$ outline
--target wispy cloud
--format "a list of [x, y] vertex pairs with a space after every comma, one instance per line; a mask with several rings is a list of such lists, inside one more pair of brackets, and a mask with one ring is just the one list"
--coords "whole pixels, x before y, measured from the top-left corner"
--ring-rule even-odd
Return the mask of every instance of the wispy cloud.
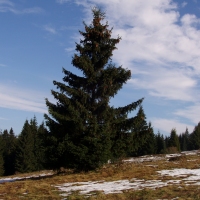
[[185, 129], [186, 125], [180, 118], [184, 118], [191, 122], [196, 123], [198, 119], [199, 93], [200, 77], [200, 32], [199, 28], [200, 22], [200, 18], [193, 14], [186, 14], [182, 16], [178, 10], [187, 5], [185, 1], [179, 4], [172, 0], [139, 0], [123, 0], [119, 1], [113, 0], [76, 0], [76, 3], [83, 5], [87, 14], [86, 18], [91, 17], [91, 7], [98, 6], [102, 8], [106, 11], [107, 19], [109, 21], [110, 27], [114, 27], [113, 32], [113, 36], [121, 35], [122, 39], [118, 46], [118, 50], [114, 52], [113, 60], [119, 64], [132, 70], [132, 78], [128, 83], [132, 88], [145, 90], [148, 94], [162, 101], [171, 101], [172, 104], [175, 99], [176, 103], [181, 102], [187, 102], [189, 106], [177, 109], [172, 114], [171, 120], [165, 119], [154, 119], [154, 126], [160, 127], [163, 126], [165, 130], [169, 131], [173, 127], [181, 130]]
[[52, 34], [56, 34], [57, 32], [55, 28], [53, 27], [51, 26], [53, 25], [44, 25], [44, 27], [43, 27], [45, 31], [46, 31]]
[[0, 5], [5, 5], [14, 6], [14, 4], [9, 0], [0, 0]]
[[170, 133], [172, 129], [176, 129], [177, 133], [178, 134], [179, 134], [183, 133], [186, 129], [187, 127], [189, 132], [192, 132], [194, 128], [194, 126], [192, 126], [189, 124], [181, 123], [179, 120], [175, 119], [171, 119], [157, 118], [153, 118], [151, 122], [152, 122], [153, 126], [160, 131], [164, 131], [169, 134], [170, 134]]
[[184, 1], [181, 5], [183, 7], [185, 7], [188, 3]]
[[58, 29], [61, 31], [70, 30], [76, 30], [80, 27], [78, 26], [62, 26]]
[[65, 48], [65, 51], [68, 53], [74, 53], [75, 51], [73, 47], [68, 47], [70, 48]]
[[62, 4], [63, 4], [70, 1], [71, 0], [56, 0], [57, 3]]
[[35, 14], [44, 12], [44, 10], [42, 8], [38, 7], [34, 7], [32, 8], [26, 8], [21, 11], [21, 14]]
[[[163, 0], [143, 0], [139, 1], [135, 0], [109, 1], [105, 0], [97, 1], [98, 0], [83, 1], [87, 9], [94, 5], [99, 5], [104, 6], [107, 14], [107, 18], [112, 28], [113, 25], [113, 35], [120, 35], [122, 39], [118, 46], [118, 50], [114, 52], [114, 60], [126, 67], [132, 69], [133, 79], [130, 83], [135, 87], [144, 89], [146, 88], [151, 95], [156, 96], [164, 97], [168, 99], [177, 100], [195, 101], [195, 97], [190, 93], [195, 92], [199, 80], [195, 77], [200, 74], [200, 56], [200, 31], [197, 27], [200, 23], [200, 19], [193, 15], [188, 14], [181, 17], [178, 11], [178, 5], [171, 0], [161, 1]], [[92, 12], [89, 8], [87, 12]], [[180, 99], [180, 93], [182, 97]]]
[[7, 0], [0, 0], [0, 5], [6, 5], [13, 6], [14, 5], [11, 1]]
[[22, 9], [18, 9], [17, 7], [12, 1], [8, 0], [0, 0], [0, 12], [4, 13], [6, 12], [10, 12], [14, 14], [36, 14], [44, 12], [44, 10], [42, 8], [38, 7], [26, 8]]
[[[194, 91], [198, 92], [195, 88], [197, 84], [197, 80], [196, 80], [188, 75], [188, 74], [193, 73], [189, 70], [191, 69], [184, 68], [186, 69], [182, 69], [170, 67], [161, 67], [153, 66], [146, 64], [146, 66], [142, 68], [144, 72], [139, 74], [139, 71], [136, 77], [133, 73], [133, 77], [129, 82], [133, 88], [138, 89], [145, 89], [152, 96], [158, 97], [162, 97], [168, 100], [190, 101], [192, 102], [196, 101], [193, 96]], [[140, 66], [132, 64], [137, 68], [138, 67]]]
[[47, 112], [44, 99], [44, 95], [36, 91], [32, 91], [19, 88], [16, 88], [16, 87], [12, 85], [13, 86], [4, 85], [0, 84], [0, 107], [11, 109], [15, 109], [19, 110], [30, 111], [38, 113], [43, 113]]
[[0, 120], [9, 120], [6, 118], [0, 117]]
[[6, 65], [4, 64], [0, 64], [0, 67], [6, 67]]
[[0, 0], [0, 12], [10, 12], [8, 11], [12, 12], [11, 9], [12, 11], [14, 7], [14, 3], [10, 2], [12, 1], [6, 0]]
[[200, 103], [198, 102], [194, 103], [193, 105], [185, 107], [185, 108], [177, 110], [174, 113], [175, 115], [180, 116], [184, 118], [189, 119], [192, 123], [196, 124], [200, 122], [199, 114], [200, 112]]

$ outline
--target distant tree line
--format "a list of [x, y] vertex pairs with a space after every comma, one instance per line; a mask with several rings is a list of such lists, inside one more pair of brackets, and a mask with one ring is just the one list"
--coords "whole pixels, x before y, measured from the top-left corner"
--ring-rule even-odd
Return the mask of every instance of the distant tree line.
[[[43, 123], [38, 126], [36, 117], [30, 120], [31, 121], [26, 120], [20, 134], [16, 136], [12, 128], [8, 131], [9, 130], [0, 131], [0, 175], [3, 176], [12, 175], [18, 173], [32, 172], [46, 169], [50, 169], [53, 167], [48, 165], [50, 159], [52, 159], [52, 155], [48, 155], [48, 146], [46, 138], [48, 134], [47, 128]], [[151, 124], [146, 122], [146, 117], [141, 106], [136, 116], [143, 116], [143, 119], [139, 125], [138, 123], [138, 132], [134, 134], [134, 139], [132, 142], [124, 141], [128, 138], [120, 138], [116, 143], [118, 144], [112, 149], [113, 153], [113, 163], [115, 160], [114, 158], [119, 158], [116, 154], [120, 154], [122, 157], [128, 157], [157, 154], [178, 153], [176, 152], [194, 150], [200, 149], [200, 123], [195, 127], [192, 133], [189, 133], [187, 128], [185, 132], [178, 135], [175, 129], [172, 129], [170, 136], [164, 136], [159, 132], [156, 134], [154, 134]]]
[[43, 144], [44, 140], [43, 136], [46, 134], [47, 130], [42, 122], [42, 124], [38, 126], [37, 121], [35, 116], [30, 122], [26, 120], [20, 134], [16, 136], [14, 133], [12, 127], [9, 132], [8, 130], [0, 131], [0, 175], [12, 175], [16, 173], [23, 173], [27, 172], [38, 171], [44, 169], [44, 164], [45, 160], [44, 151], [45, 145]]

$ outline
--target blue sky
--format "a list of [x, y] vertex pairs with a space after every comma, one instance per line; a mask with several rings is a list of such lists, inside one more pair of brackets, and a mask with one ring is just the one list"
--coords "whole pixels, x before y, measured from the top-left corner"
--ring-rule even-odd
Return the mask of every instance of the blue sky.
[[75, 48], [75, 42], [79, 42], [80, 36], [77, 30], [83, 30], [83, 21], [89, 24], [92, 19], [91, 8], [97, 6], [103, 9], [106, 13], [106, 19], [113, 28], [113, 37], [120, 35], [122, 39], [118, 46], [118, 50], [114, 52], [113, 61], [117, 66], [121, 65], [132, 70], [132, 77], [110, 103], [116, 107], [126, 105], [145, 96], [143, 105], [147, 120], [151, 122], [155, 132], [159, 131], [164, 134], [169, 134], [172, 128], [176, 128], [178, 134], [185, 131], [187, 126], [191, 133], [194, 127], [200, 120], [200, 36], [200, 0], [194, 0], [124, 0], [42, 0], [38, 1], [32, 0], [0, 0], [0, 24], [1, 28], [0, 39], [0, 130], [13, 128], [16, 135], [20, 133], [26, 119], [30, 120], [35, 115], [39, 124], [44, 120], [43, 115], [47, 110], [45, 103], [45, 98], [54, 101], [49, 90], [54, 89], [52, 80], [63, 81], [62, 67], [75, 73], [79, 72], [70, 64]]

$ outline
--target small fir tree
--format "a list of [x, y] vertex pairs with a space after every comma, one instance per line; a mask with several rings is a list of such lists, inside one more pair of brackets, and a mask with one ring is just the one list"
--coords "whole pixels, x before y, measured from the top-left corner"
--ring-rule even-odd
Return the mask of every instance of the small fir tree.
[[4, 167], [4, 171], [5, 169], [4, 175], [13, 175], [15, 172], [15, 163], [16, 145], [16, 138], [13, 129], [11, 128], [9, 132], [6, 130], [4, 130], [2, 135], [3, 143], [3, 151]]
[[1, 130], [0, 133], [0, 176], [3, 176], [4, 174], [4, 164], [3, 153], [3, 149], [4, 145]]
[[[172, 129], [170, 135], [168, 142], [168, 150], [170, 151], [170, 149], [174, 148], [172, 147], [177, 148], [172, 151], [180, 151], [180, 145], [178, 136], [176, 132], [176, 129]], [[176, 152], [168, 152], [170, 153], [174, 153]]]
[[141, 154], [145, 155], [154, 154], [156, 153], [156, 141], [155, 136], [152, 125], [151, 126], [151, 122], [149, 122], [148, 127], [148, 131], [146, 140], [146, 144], [143, 145], [143, 153]]
[[159, 154], [167, 152], [166, 151], [166, 146], [164, 136], [160, 134], [160, 132], [158, 132], [158, 133], [155, 137], [156, 143], [156, 153]]
[[181, 151], [185, 151], [190, 150], [190, 146], [189, 133], [187, 127], [185, 133], [180, 134], [179, 136], [179, 140]]
[[23, 173], [26, 172], [31, 172], [36, 170], [36, 166], [35, 168], [36, 162], [36, 158], [34, 152], [34, 138], [33, 131], [36, 127], [36, 122], [33, 121], [35, 120], [31, 120], [31, 124], [30, 125], [27, 119], [25, 122], [22, 130], [18, 137], [17, 143], [16, 154], [16, 170]]
[[[93, 21], [89, 26], [84, 23], [85, 28], [85, 32], [79, 31], [83, 38], [76, 46], [77, 53], [73, 56], [72, 65], [82, 71], [83, 76], [76, 75], [63, 68], [64, 77], [63, 79], [64, 83], [53, 81], [54, 85], [60, 90], [59, 92], [52, 90], [52, 94], [57, 101], [56, 105], [46, 99], [46, 103], [49, 111], [49, 115], [45, 114], [46, 124], [49, 128], [49, 132], [46, 141], [48, 147], [46, 152], [49, 156], [48, 165], [54, 168], [65, 167], [69, 167], [81, 170], [88, 170], [97, 168], [108, 161], [113, 155], [111, 150], [114, 145], [118, 145], [120, 150], [116, 155], [122, 154], [125, 148], [124, 144], [120, 139], [127, 141], [127, 137], [134, 123], [134, 117], [129, 119], [127, 117], [128, 113], [135, 109], [142, 101], [142, 99], [135, 102], [124, 107], [116, 108], [109, 106], [110, 97], [114, 97], [131, 76], [131, 71], [120, 67], [116, 67], [111, 61], [111, 57], [117, 45], [121, 39], [120, 37], [114, 38], [111, 37], [112, 29], [108, 29], [108, 23], [104, 24], [102, 22], [106, 16], [98, 9], [93, 9]], [[117, 138], [121, 142], [115, 142]]]
[[3, 176], [4, 174], [4, 161], [2, 153], [3, 155], [2, 150], [3, 149], [0, 149], [0, 176]]
[[34, 151], [36, 159], [36, 171], [45, 169], [45, 159], [46, 161], [45, 154], [45, 149], [46, 143], [45, 145], [46, 138], [45, 138], [47, 134], [48, 133], [46, 128], [44, 124], [43, 122], [37, 129], [37, 131], [35, 139], [35, 144]]
[[153, 129], [151, 126], [151, 123], [148, 124], [146, 120], [146, 116], [145, 114], [142, 106], [140, 106], [140, 107], [137, 114], [137, 120], [134, 121], [136, 122], [135, 125], [134, 125], [132, 130], [133, 138], [133, 143], [132, 141], [133, 150], [131, 154], [133, 156], [139, 156], [147, 154], [153, 154], [155, 151], [155, 139]]
[[47, 130], [43, 122], [42, 124], [38, 126], [36, 117], [34, 116], [30, 121], [29, 123], [27, 119], [24, 124], [23, 128], [17, 140], [16, 157], [16, 170], [19, 172], [29, 172], [43, 170], [45, 167], [45, 148], [46, 144], [45, 142], [46, 140]]
[[190, 144], [191, 150], [195, 150], [200, 149], [200, 123], [199, 121], [198, 125], [196, 125], [193, 131], [190, 135]]

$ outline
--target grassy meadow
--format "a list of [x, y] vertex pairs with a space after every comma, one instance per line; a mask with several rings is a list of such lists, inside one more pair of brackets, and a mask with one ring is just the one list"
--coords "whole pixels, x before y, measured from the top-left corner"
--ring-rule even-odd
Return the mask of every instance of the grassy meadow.
[[[58, 174], [54, 173], [50, 175], [40, 177], [39, 174], [44, 173], [49, 173], [49, 171], [38, 172], [27, 174], [18, 174], [10, 178], [23, 177], [27, 177], [27, 178], [19, 180], [11, 182], [5, 182], [0, 184], [0, 200], [8, 200], [29, 199], [40, 200], [44, 199], [61, 200], [67, 199], [68, 200], [82, 199], [113, 200], [125, 200], [160, 199], [177, 199], [182, 200], [189, 199], [194, 200], [200, 199], [200, 179], [190, 180], [185, 180], [191, 175], [177, 176], [163, 175], [157, 171], [179, 169], [200, 169], [200, 152], [196, 151], [196, 154], [176, 154], [168, 156], [166, 155], [146, 156], [139, 158], [132, 159], [124, 161], [119, 161], [112, 164], [107, 164], [103, 167], [95, 171], [84, 173], [76, 173], [69, 170], [63, 170], [63, 172]], [[84, 194], [77, 190], [75, 190], [70, 193], [66, 194], [66, 192], [61, 189], [62, 184], [75, 182], [76, 186], [82, 185], [76, 182], [98, 181], [107, 183], [108, 182], [119, 181], [124, 180], [134, 181], [139, 180], [140, 186], [124, 189], [119, 192], [113, 193], [106, 193], [100, 190], [93, 191], [89, 193]], [[156, 185], [153, 187], [145, 187], [145, 183], [153, 183], [159, 182], [166, 183], [164, 186], [160, 187]], [[39, 176], [32, 178], [28, 178], [34, 174]], [[1, 177], [2, 180], [6, 177]]]

